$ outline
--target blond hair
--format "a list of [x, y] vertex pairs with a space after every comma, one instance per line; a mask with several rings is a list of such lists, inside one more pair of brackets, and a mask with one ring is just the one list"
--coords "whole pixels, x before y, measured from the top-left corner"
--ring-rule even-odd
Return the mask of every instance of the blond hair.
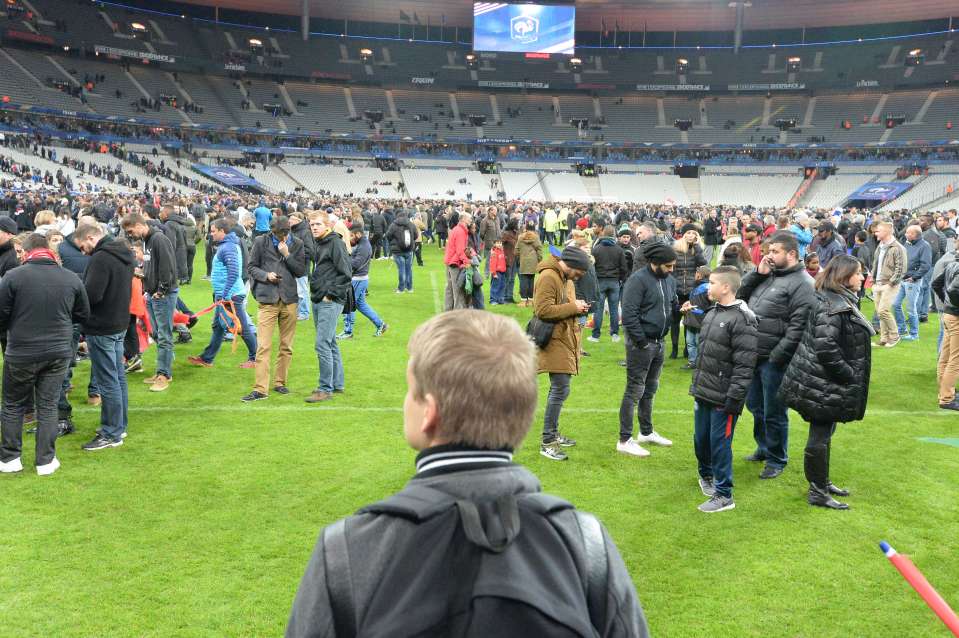
[[427, 394], [435, 398], [440, 419], [439, 433], [450, 442], [490, 449], [517, 448], [529, 430], [537, 403], [536, 359], [534, 346], [514, 319], [482, 311], [456, 310], [440, 314], [423, 323], [413, 333], [408, 343], [410, 373], [413, 379], [415, 400], [422, 401]]
[[54, 224], [56, 221], [56, 216], [54, 212], [50, 210], [42, 210], [37, 212], [34, 219], [34, 225], [37, 227], [45, 225]]
[[[681, 237], [673, 242], [673, 249], [678, 253], [685, 254], [689, 252], [690, 246], [685, 239], [685, 233]], [[694, 229], [686, 232], [695, 232], [697, 237], [697, 243], [701, 249], [704, 249], [704, 244], [703, 239], [699, 232], [695, 230]]]

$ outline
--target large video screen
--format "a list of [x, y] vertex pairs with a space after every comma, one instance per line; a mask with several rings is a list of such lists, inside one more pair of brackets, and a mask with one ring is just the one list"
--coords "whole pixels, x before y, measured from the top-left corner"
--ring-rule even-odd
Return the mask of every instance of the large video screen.
[[547, 5], [474, 2], [474, 50], [478, 51], [555, 53], [573, 55], [575, 46], [575, 5]]

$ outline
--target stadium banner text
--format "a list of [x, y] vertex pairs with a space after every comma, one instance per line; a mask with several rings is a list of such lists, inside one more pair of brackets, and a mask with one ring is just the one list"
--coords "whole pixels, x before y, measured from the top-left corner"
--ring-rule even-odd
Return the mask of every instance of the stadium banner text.
[[130, 58], [175, 64], [176, 58], [168, 55], [149, 52], [124, 49], [100, 45], [96, 45], [94, 49], [96, 53], [125, 58]]
[[710, 91], [712, 86], [706, 84], [637, 84], [635, 90], [647, 92], [691, 92]]

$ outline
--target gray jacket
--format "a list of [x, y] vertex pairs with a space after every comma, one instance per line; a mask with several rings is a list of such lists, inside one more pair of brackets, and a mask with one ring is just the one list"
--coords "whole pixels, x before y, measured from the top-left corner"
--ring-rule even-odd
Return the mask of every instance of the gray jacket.
[[[357, 618], [364, 619], [367, 604], [377, 591], [382, 574], [390, 567], [392, 547], [405, 545], [409, 535], [415, 533], [416, 524], [395, 516], [361, 513], [346, 519], [347, 540]], [[523, 467], [514, 464], [489, 469], [469, 470], [413, 479], [417, 483], [447, 493], [455, 498], [477, 502], [494, 502], [502, 496], [541, 492], [541, 486], [537, 478]], [[286, 631], [287, 638], [334, 636], [333, 620], [326, 580], [323, 537], [321, 533], [298, 590]], [[612, 637], [649, 638], [646, 621], [629, 574], [610, 536], [604, 527], [608, 563], [606, 626], [596, 635]], [[577, 526], [574, 511], [569, 510], [554, 515], [557, 519], [563, 515], [562, 525]], [[570, 547], [573, 560], [579, 565], [585, 560], [585, 547]], [[446, 605], [425, 605], [416, 613], [446, 613]], [[555, 565], [543, 564], [544, 575], [556, 575], [557, 568], [567, 557], [558, 557]], [[438, 599], [446, 600], [447, 592], [435, 592]]]

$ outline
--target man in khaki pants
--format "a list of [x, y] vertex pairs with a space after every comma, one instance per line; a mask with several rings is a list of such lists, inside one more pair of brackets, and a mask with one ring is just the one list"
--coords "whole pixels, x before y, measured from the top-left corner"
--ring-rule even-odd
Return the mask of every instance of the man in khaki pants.
[[282, 216], [272, 219], [270, 233], [256, 237], [250, 257], [250, 277], [252, 281], [252, 292], [258, 303], [258, 344], [255, 363], [255, 383], [252, 392], [241, 399], [245, 402], [267, 399], [270, 376], [270, 363], [274, 329], [278, 324], [280, 333], [279, 345], [273, 385], [274, 392], [284, 395], [290, 393], [286, 386], [287, 376], [292, 357], [292, 346], [296, 330], [298, 297], [297, 279], [306, 274], [309, 261], [302, 241], [292, 235], [288, 217]]
[[936, 305], [939, 309], [943, 332], [937, 370], [938, 389], [938, 403], [940, 408], [959, 411], [959, 403], [956, 396], [956, 383], [959, 378], [959, 302], [959, 253], [950, 250], [937, 264], [931, 286], [934, 293]]
[[880, 322], [880, 341], [872, 345], [876, 347], [882, 346], [891, 348], [899, 344], [900, 337], [892, 308], [893, 303], [897, 296], [907, 265], [906, 249], [894, 238], [892, 223], [885, 221], [877, 223], [875, 234], [878, 242], [878, 246], [873, 267], [874, 281], [873, 292], [876, 311]]

